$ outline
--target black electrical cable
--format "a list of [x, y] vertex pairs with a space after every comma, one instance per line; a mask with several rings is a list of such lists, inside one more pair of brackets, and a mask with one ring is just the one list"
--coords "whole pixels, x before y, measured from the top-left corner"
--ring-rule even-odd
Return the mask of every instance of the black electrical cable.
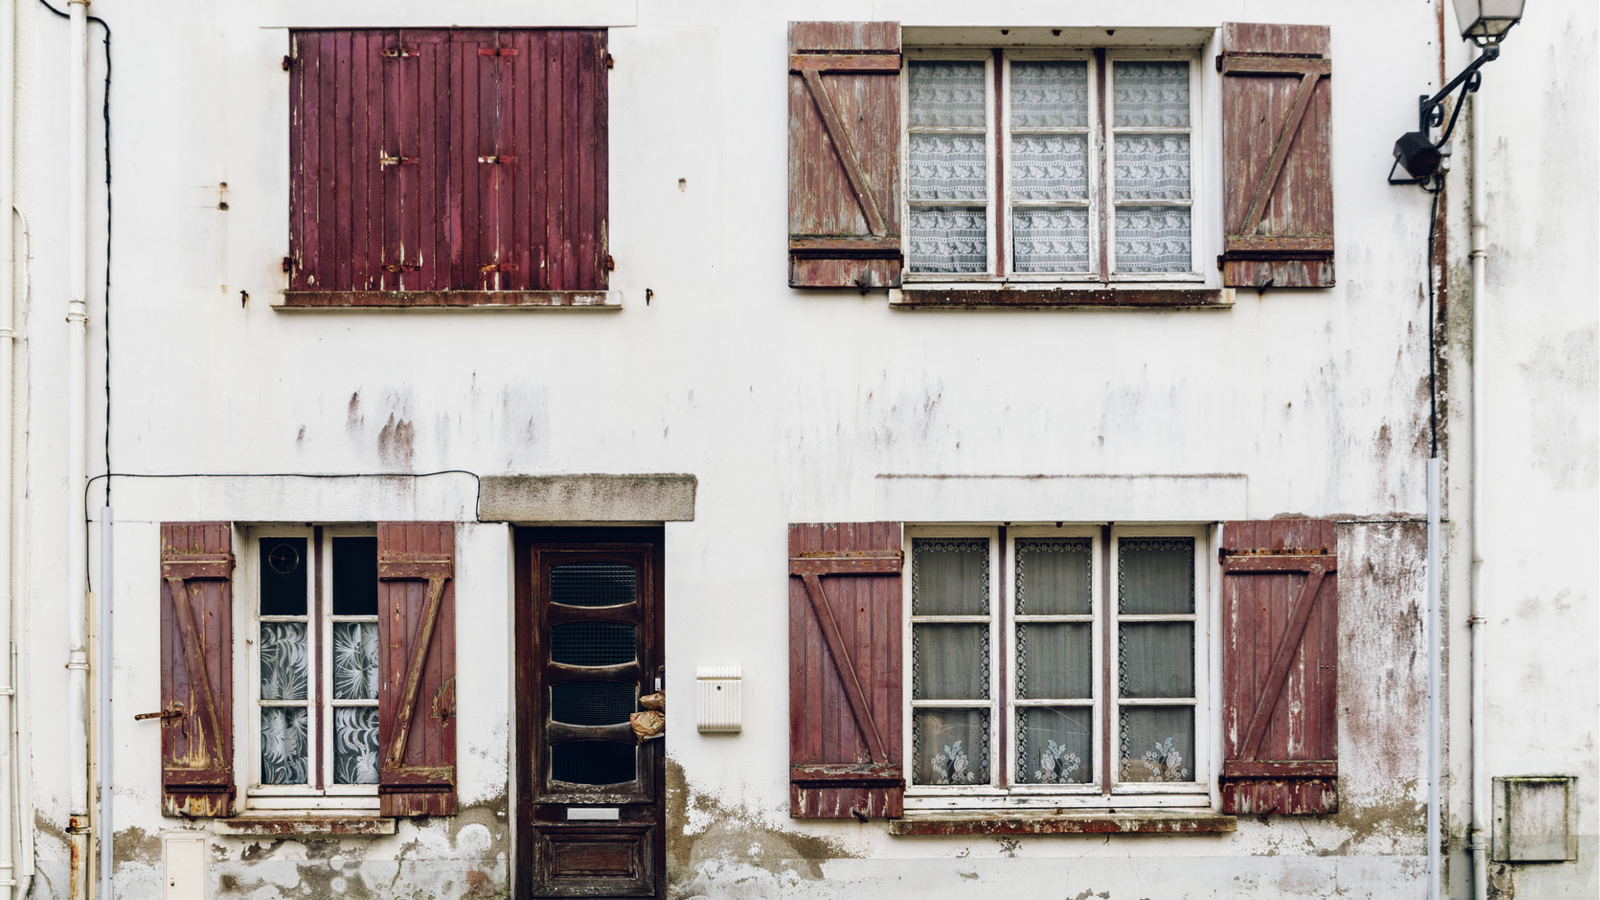
[[1435, 291], [1434, 264], [1439, 198], [1444, 186], [1441, 179], [1439, 190], [1433, 192], [1430, 215], [1426, 262], [1428, 289], [1428, 327], [1430, 407], [1430, 458], [1438, 458], [1437, 423], [1436, 347], [1435, 342], [1437, 311], [1435, 305]]

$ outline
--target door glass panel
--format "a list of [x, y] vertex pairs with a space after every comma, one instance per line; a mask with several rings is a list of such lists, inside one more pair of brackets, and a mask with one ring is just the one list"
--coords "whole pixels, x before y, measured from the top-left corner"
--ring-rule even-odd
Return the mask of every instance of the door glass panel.
[[619, 563], [603, 562], [579, 562], [552, 567], [550, 575], [551, 602], [570, 606], [595, 607], [628, 604], [636, 600], [637, 576], [633, 566]]
[[607, 785], [636, 781], [636, 745], [603, 741], [574, 741], [555, 745], [551, 748], [553, 780], [583, 785]]
[[332, 541], [332, 611], [334, 615], [378, 615], [378, 596], [377, 537], [334, 537]]
[[608, 666], [634, 662], [636, 650], [635, 626], [621, 623], [593, 621], [584, 621], [551, 626], [551, 657], [553, 662], [581, 666]]
[[551, 689], [551, 717], [553, 721], [582, 726], [612, 725], [627, 722], [631, 713], [635, 711], [635, 685], [630, 683], [600, 682], [570, 682], [553, 685]]
[[267, 616], [303, 616], [307, 614], [307, 599], [308, 591], [306, 563], [306, 538], [265, 538], [260, 540], [260, 590], [261, 614]]

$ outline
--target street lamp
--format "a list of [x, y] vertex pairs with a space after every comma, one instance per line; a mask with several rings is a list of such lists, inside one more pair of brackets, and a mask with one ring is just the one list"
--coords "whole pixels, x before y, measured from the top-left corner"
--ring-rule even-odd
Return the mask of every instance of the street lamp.
[[[1462, 38], [1471, 40], [1481, 48], [1478, 57], [1464, 70], [1436, 94], [1419, 98], [1419, 130], [1404, 134], [1395, 142], [1389, 183], [1401, 185], [1417, 184], [1432, 192], [1441, 190], [1445, 159], [1452, 153], [1449, 141], [1467, 93], [1476, 92], [1481, 84], [1481, 66], [1498, 58], [1501, 42], [1506, 34], [1521, 18], [1525, 0], [1453, 0]], [[1459, 87], [1461, 94], [1439, 139], [1435, 142], [1430, 135], [1431, 129], [1444, 124], [1444, 100]], [[1403, 168], [1409, 177], [1396, 178], [1396, 172]]]

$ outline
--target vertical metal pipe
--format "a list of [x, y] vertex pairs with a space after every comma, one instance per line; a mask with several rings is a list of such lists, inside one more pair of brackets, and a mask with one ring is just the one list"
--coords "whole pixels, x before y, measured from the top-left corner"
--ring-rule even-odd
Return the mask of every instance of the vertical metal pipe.
[[1471, 181], [1471, 382], [1471, 575], [1470, 579], [1471, 689], [1470, 709], [1471, 721], [1470, 777], [1471, 813], [1468, 847], [1472, 860], [1473, 895], [1478, 900], [1487, 899], [1487, 833], [1488, 793], [1484, 717], [1484, 694], [1486, 671], [1482, 573], [1483, 568], [1485, 437], [1484, 417], [1486, 373], [1484, 311], [1487, 304], [1486, 279], [1487, 230], [1485, 217], [1486, 205], [1482, 147], [1485, 133], [1481, 94], [1472, 94], [1470, 113], [1469, 174]]
[[1441, 546], [1441, 460], [1436, 456], [1427, 461], [1427, 560], [1426, 564], [1428, 668], [1428, 747], [1427, 824], [1428, 900], [1440, 900], [1441, 880], [1440, 838], [1442, 761], [1441, 746], [1442, 717], [1441, 676], [1441, 612], [1442, 574], [1440, 566]]
[[113, 586], [114, 573], [113, 544], [114, 514], [111, 506], [103, 506], [101, 512], [100, 581], [99, 605], [98, 680], [97, 724], [99, 743], [98, 765], [99, 779], [99, 816], [96, 830], [100, 834], [98, 864], [100, 888], [97, 900], [113, 900], [113, 849], [114, 839], [113, 816], [114, 761], [113, 722], [114, 651]]
[[6, 656], [0, 668], [0, 755], [0, 896], [15, 897], [17, 884], [14, 849], [14, 830], [29, 827], [13, 820], [13, 786], [17, 777], [18, 759], [11, 742], [16, 686], [11, 666], [12, 620], [15, 600], [12, 549], [13, 495], [12, 472], [13, 433], [15, 263], [13, 214], [14, 196], [15, 27], [15, 0], [5, 0], [0, 7], [0, 651]]
[[67, 355], [66, 526], [65, 587], [69, 632], [68, 753], [69, 775], [70, 897], [88, 898], [89, 785], [88, 632], [86, 501], [84, 493], [87, 467], [87, 330], [88, 238], [87, 227], [88, 157], [88, 62], [86, 0], [73, 0], [69, 1], [68, 108], [68, 231], [69, 278]]

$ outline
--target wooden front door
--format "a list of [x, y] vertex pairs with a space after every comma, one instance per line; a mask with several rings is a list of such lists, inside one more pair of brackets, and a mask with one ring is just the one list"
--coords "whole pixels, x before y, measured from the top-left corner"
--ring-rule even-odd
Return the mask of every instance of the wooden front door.
[[664, 845], [664, 740], [638, 741], [628, 721], [641, 696], [662, 688], [661, 529], [572, 528], [520, 530], [516, 546], [517, 582], [518, 866], [518, 897], [661, 897]]

